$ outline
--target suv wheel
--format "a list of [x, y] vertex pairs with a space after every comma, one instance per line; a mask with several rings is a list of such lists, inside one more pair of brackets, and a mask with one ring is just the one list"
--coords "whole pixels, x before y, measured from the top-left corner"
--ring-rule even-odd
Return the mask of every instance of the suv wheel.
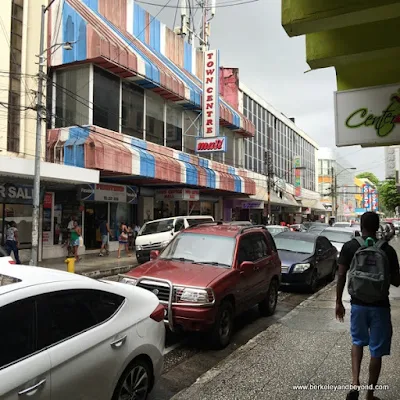
[[233, 328], [234, 310], [231, 302], [227, 301], [223, 301], [220, 306], [217, 315], [211, 334], [211, 341], [214, 348], [220, 349], [225, 348], [229, 344], [232, 334]]
[[270, 316], [274, 314], [277, 305], [278, 295], [278, 281], [275, 279], [273, 279], [270, 284], [269, 289], [265, 298], [262, 302], [259, 303], [259, 310], [261, 315], [264, 316]]
[[318, 287], [318, 273], [316, 268], [314, 268], [314, 269], [311, 276], [309, 285], [309, 289], [311, 293], [315, 293], [317, 291]]

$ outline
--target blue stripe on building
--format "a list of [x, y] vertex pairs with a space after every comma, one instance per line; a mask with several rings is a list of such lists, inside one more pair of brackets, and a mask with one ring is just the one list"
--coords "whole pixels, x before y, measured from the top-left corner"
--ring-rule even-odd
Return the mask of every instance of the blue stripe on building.
[[85, 168], [85, 156], [84, 145], [86, 141], [89, 136], [90, 130], [89, 128], [79, 127], [73, 127], [69, 129], [69, 139], [65, 142], [64, 147], [64, 164], [67, 165]]
[[186, 182], [184, 183], [188, 184], [197, 185], [198, 183], [198, 169], [194, 165], [190, 163], [190, 156], [187, 154], [179, 152], [178, 155], [178, 160], [184, 162], [186, 169]]
[[155, 178], [155, 157], [147, 151], [147, 145], [145, 141], [135, 138], [131, 138], [131, 145], [133, 149], [139, 152], [140, 160], [140, 175], [146, 177]]

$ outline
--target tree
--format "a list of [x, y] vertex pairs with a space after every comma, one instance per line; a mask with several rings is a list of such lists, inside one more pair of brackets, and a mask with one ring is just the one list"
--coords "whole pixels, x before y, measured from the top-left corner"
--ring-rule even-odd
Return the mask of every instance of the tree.
[[394, 212], [396, 207], [400, 205], [400, 195], [397, 190], [395, 180], [386, 180], [380, 185], [379, 190], [379, 203], [384, 205], [387, 211]]
[[357, 175], [356, 178], [363, 179], [367, 179], [371, 182], [372, 182], [377, 188], [379, 184], [379, 180], [376, 176], [376, 175], [370, 172], [364, 172]]

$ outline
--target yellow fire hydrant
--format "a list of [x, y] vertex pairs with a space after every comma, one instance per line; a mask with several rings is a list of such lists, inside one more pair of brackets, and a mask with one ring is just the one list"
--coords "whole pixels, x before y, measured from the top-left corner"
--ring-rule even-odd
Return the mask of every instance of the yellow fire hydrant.
[[75, 258], [73, 257], [67, 257], [64, 262], [67, 264], [67, 272], [74, 273], [75, 273]]

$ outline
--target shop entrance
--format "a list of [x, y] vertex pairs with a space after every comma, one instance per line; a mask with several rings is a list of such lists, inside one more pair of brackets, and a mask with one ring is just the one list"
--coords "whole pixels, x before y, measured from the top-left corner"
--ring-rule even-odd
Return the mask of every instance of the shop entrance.
[[108, 203], [94, 203], [92, 204], [85, 204], [84, 234], [84, 240], [87, 251], [88, 250], [100, 249], [101, 245], [101, 238], [99, 230], [99, 225], [102, 218], [108, 219]]

